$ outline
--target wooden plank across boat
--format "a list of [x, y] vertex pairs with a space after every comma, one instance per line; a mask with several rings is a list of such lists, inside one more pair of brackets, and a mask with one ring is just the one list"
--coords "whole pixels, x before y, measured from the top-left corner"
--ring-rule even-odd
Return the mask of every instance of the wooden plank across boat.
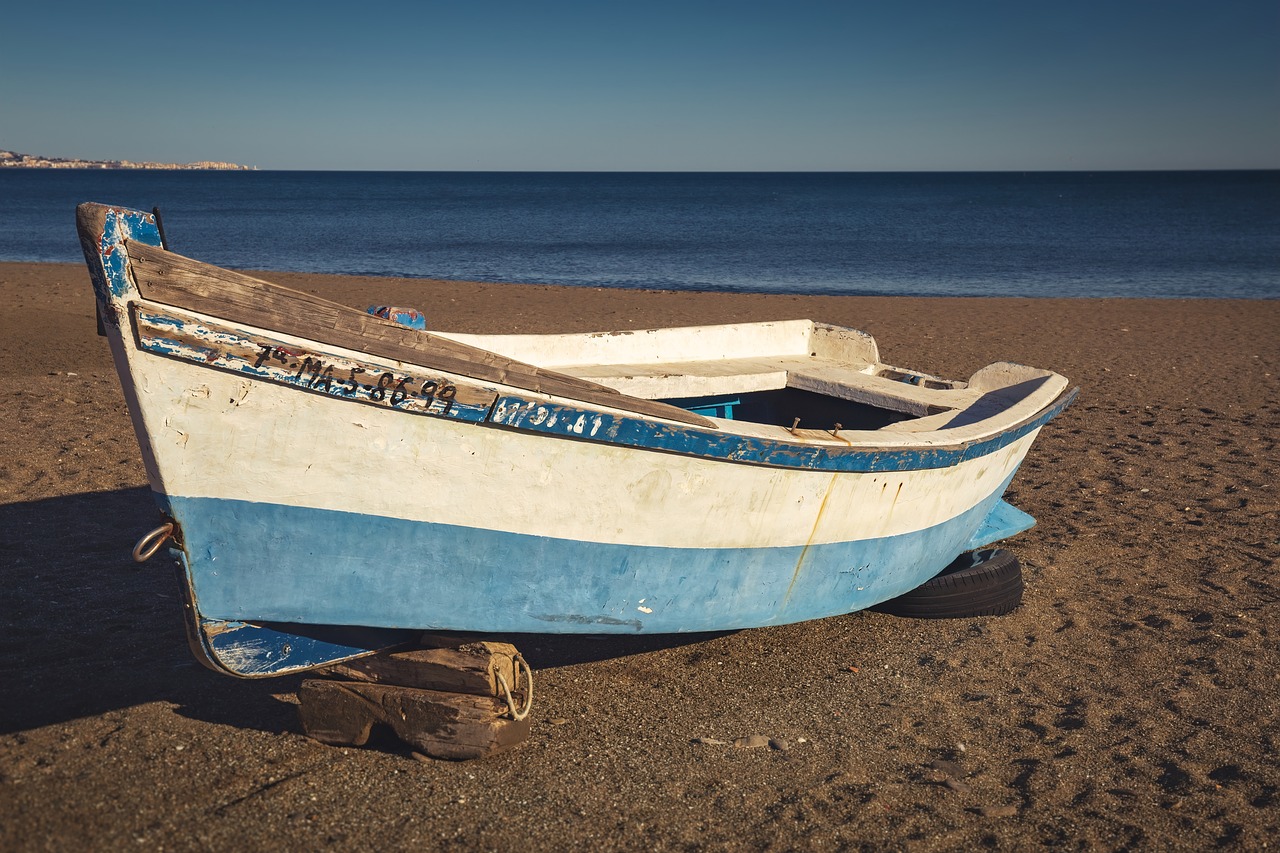
[[587, 334], [488, 336], [418, 331], [321, 298], [176, 255], [163, 248], [153, 214], [88, 203], [77, 210], [79, 231], [108, 337], [154, 492], [185, 577], [193, 648], [210, 667], [248, 678], [323, 666], [392, 645], [423, 630], [510, 633], [663, 633], [736, 629], [825, 617], [869, 607], [920, 586], [960, 554], [1023, 530], [1035, 522], [1000, 499], [1042, 426], [1069, 404], [1076, 392], [1055, 372], [998, 362], [959, 382], [884, 364], [870, 335], [807, 320]]

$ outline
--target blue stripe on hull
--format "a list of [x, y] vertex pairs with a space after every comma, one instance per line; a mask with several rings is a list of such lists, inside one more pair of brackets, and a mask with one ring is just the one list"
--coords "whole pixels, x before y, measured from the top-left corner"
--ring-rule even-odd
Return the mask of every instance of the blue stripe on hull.
[[910, 446], [890, 448], [821, 445], [780, 441], [657, 421], [572, 406], [530, 400], [514, 395], [499, 396], [489, 421], [520, 430], [651, 449], [749, 464], [831, 471], [867, 473], [949, 468], [969, 460], [992, 454], [1045, 425], [1074, 401], [1079, 389], [1069, 389], [1033, 417], [989, 437], [953, 446]]
[[721, 630], [800, 621], [859, 610], [917, 587], [958, 555], [1002, 494], [1007, 482], [974, 508], [955, 518], [914, 533], [853, 542], [774, 548], [673, 548], [595, 543], [290, 506], [204, 498], [168, 498], [169, 509], [181, 525], [197, 606], [202, 616], [213, 619], [470, 631], [560, 633], [664, 633]]

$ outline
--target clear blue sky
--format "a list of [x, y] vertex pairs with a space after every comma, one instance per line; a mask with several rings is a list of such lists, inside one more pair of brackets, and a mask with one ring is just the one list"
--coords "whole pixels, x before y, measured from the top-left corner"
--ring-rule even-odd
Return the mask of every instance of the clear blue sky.
[[947, 170], [1280, 168], [1280, 3], [1275, 0], [1136, 0], [893, 2], [557, 2], [553, 0], [358, 2], [81, 3], [29, 1], [0, 12], [0, 148], [54, 156], [167, 161], [226, 160], [272, 169], [507, 170]]

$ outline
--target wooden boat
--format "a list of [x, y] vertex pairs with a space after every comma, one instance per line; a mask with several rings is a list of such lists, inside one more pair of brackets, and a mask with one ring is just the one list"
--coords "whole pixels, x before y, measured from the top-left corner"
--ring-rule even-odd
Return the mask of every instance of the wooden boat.
[[86, 203], [76, 215], [102, 318], [164, 525], [134, 553], [144, 557], [165, 539], [182, 567], [193, 648], [209, 666], [240, 676], [272, 675], [318, 666], [392, 644], [410, 631], [653, 633], [729, 630], [814, 619], [863, 609], [917, 588], [957, 556], [1030, 527], [1035, 522], [1001, 497], [1040, 429], [1075, 397], [1065, 378], [1047, 370], [997, 362], [958, 382], [883, 364], [870, 335], [806, 320], [591, 334], [483, 336], [420, 331], [297, 291], [167, 252], [153, 214]]

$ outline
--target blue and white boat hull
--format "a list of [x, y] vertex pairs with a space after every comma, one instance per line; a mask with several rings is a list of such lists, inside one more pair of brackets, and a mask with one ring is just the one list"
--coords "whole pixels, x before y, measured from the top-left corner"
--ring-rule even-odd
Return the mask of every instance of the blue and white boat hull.
[[[957, 555], [1032, 523], [1000, 499], [1043, 425], [1070, 401], [1069, 392], [993, 433], [965, 432], [960, 440], [889, 441], [835, 429], [830, 439], [788, 440], [783, 432], [680, 423], [453, 373], [426, 370], [399, 360], [162, 302], [139, 289], [128, 264], [115, 263], [133, 245], [159, 245], [155, 225], [146, 214], [105, 208], [101, 237], [86, 247], [113, 351], [158, 503], [181, 534], [175, 552], [185, 573], [195, 645], [210, 664], [239, 676], [272, 675], [330, 662], [394, 641], [397, 630], [586, 633], [666, 633], [726, 630], [801, 621], [859, 610], [907, 592], [932, 577]], [[439, 396], [449, 382], [457, 399]]]

